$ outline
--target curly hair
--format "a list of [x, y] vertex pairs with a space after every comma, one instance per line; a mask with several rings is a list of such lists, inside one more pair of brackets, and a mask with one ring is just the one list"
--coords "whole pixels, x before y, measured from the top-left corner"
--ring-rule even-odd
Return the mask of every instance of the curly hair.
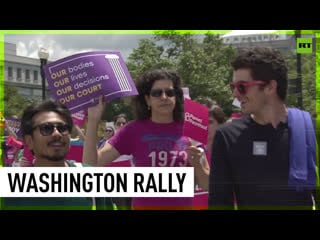
[[231, 65], [234, 71], [241, 69], [250, 69], [252, 78], [255, 80], [261, 80], [266, 81], [275, 80], [277, 83], [277, 93], [280, 99], [284, 101], [286, 98], [287, 93], [288, 77], [288, 68], [286, 63], [282, 55], [279, 50], [270, 47], [256, 46], [256, 47], [240, 49], [237, 55], [231, 62]]
[[149, 95], [152, 87], [155, 82], [159, 80], [172, 80], [176, 95], [176, 102], [175, 107], [173, 111], [173, 115], [174, 121], [178, 122], [182, 122], [184, 118], [184, 104], [182, 86], [182, 80], [180, 76], [176, 72], [172, 70], [162, 69], [156, 69], [154, 70], [148, 71], [142, 74], [136, 81], [136, 87], [139, 94], [133, 97], [132, 106], [135, 111], [134, 112], [135, 118], [141, 120], [148, 119], [151, 117], [151, 113], [148, 109], [148, 107], [145, 99], [145, 95]]

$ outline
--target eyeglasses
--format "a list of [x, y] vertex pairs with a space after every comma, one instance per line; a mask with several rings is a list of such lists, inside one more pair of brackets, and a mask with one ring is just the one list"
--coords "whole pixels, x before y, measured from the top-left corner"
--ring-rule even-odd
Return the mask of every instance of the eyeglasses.
[[230, 88], [233, 94], [235, 87], [241, 95], [245, 95], [246, 94], [249, 87], [249, 86], [262, 85], [266, 85], [267, 83], [266, 81], [256, 80], [252, 81], [239, 81], [235, 83], [230, 83]]
[[166, 90], [158, 89], [151, 89], [150, 91], [150, 95], [153, 97], [159, 97], [163, 95], [163, 93], [164, 91], [167, 97], [172, 97], [176, 95], [175, 89], [171, 89], [171, 88], [169, 89], [164, 89]]
[[105, 132], [113, 132], [113, 130], [109, 129], [105, 129]]
[[69, 134], [71, 131], [72, 130], [70, 125], [68, 124], [58, 123], [54, 123], [49, 122], [41, 124], [35, 126], [32, 128], [33, 130], [37, 128], [39, 128], [41, 135], [46, 136], [47, 136], [51, 135], [54, 131], [54, 129], [56, 129], [58, 130], [60, 134], [65, 135]]

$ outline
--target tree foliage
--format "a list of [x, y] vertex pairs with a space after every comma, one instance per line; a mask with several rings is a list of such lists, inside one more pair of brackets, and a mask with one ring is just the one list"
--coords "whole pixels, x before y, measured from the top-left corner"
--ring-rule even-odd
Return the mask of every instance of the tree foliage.
[[[298, 100], [297, 98], [299, 93], [293, 93], [288, 95], [286, 102], [288, 106], [295, 106], [303, 109], [311, 113], [311, 114], [315, 114], [316, 108], [315, 109], [316, 97], [316, 64], [315, 55], [303, 54], [301, 56], [301, 66], [302, 96], [302, 106], [298, 106]], [[286, 60], [289, 70], [289, 79], [295, 79], [298, 77], [297, 66], [297, 55], [292, 53], [286, 56]], [[289, 88], [295, 88], [296, 81], [289, 82]]]
[[[176, 69], [182, 77], [184, 81], [184, 86], [189, 88], [191, 98], [195, 100], [205, 97], [209, 97], [219, 103], [228, 115], [235, 109], [232, 106], [232, 95], [229, 89], [229, 84], [232, 77], [232, 70], [230, 66], [230, 60], [236, 54], [236, 49], [231, 45], [223, 44], [222, 39], [216, 34], [209, 33], [202, 35], [197, 35], [192, 33], [180, 34], [173, 30], [155, 32], [153, 39], [144, 39], [140, 40], [139, 45], [128, 58], [127, 66], [134, 79], [140, 74], [147, 70], [164, 67]], [[315, 56], [303, 53], [301, 61], [302, 65], [302, 91], [303, 109], [313, 113], [315, 112], [315, 98], [316, 94], [315, 81]], [[289, 67], [289, 79], [297, 78], [297, 56], [294, 52], [285, 56], [287, 62]], [[287, 96], [286, 103], [290, 106], [294, 106], [298, 107], [297, 93], [292, 93]]]
[[22, 115], [24, 109], [28, 106], [32, 104], [37, 102], [37, 100], [35, 99], [27, 98], [22, 96], [18, 93], [18, 89], [16, 87], [9, 84], [4, 84], [4, 92], [5, 92], [3, 100], [4, 100], [4, 115], [6, 116], [10, 116], [15, 115], [19, 117], [19, 119]]
[[155, 34], [152, 39], [140, 40], [138, 48], [134, 49], [132, 54], [129, 56], [127, 64], [129, 70], [134, 79], [146, 70], [164, 67], [176, 69], [183, 79], [184, 85], [189, 88], [191, 98], [196, 100], [201, 97], [209, 97], [218, 102], [225, 110], [229, 114], [232, 110], [232, 97], [228, 84], [230, 81], [232, 74], [230, 67], [230, 59], [235, 55], [235, 49], [230, 45], [226, 45], [222, 43], [222, 39], [217, 35], [208, 33], [204, 35], [186, 34], [178, 34], [174, 31], [161, 31], [161, 34]]

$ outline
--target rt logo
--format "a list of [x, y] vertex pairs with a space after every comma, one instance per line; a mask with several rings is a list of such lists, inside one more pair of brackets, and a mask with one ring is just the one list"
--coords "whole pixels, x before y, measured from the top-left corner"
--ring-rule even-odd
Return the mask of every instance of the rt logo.
[[297, 47], [297, 53], [302, 54], [308, 54], [312, 53], [313, 49], [312, 42], [312, 38], [297, 38], [297, 44], [296, 49]]

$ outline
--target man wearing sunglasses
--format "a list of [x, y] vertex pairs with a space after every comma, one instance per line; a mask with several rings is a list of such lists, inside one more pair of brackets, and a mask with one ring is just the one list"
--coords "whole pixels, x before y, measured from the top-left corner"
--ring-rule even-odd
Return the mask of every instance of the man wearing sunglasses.
[[[73, 121], [70, 113], [67, 107], [60, 103], [49, 100], [38, 105], [34, 106], [30, 106], [24, 110], [21, 122], [21, 127], [23, 140], [35, 157], [35, 162], [34, 167], [71, 167], [76, 166], [75, 161], [65, 159], [70, 147], [70, 139], [73, 126]], [[101, 209], [112, 208], [113, 206], [111, 201], [106, 198], [91, 198], [81, 197], [71, 198], [63, 197], [37, 198], [30, 197], [26, 198], [5, 198], [4, 206], [10, 209], [57, 209], [62, 210], [71, 209], [84, 210]]]
[[[217, 130], [212, 148], [211, 167], [209, 178], [209, 209], [239, 209], [314, 209], [315, 203], [316, 168], [315, 163], [315, 138], [313, 129], [307, 131], [309, 136], [301, 134], [300, 140], [310, 139], [299, 145], [294, 142], [300, 137], [293, 137], [296, 131], [307, 129], [310, 124], [310, 114], [295, 108], [286, 108], [285, 101], [287, 91], [288, 69], [284, 60], [279, 51], [265, 47], [256, 47], [241, 50], [231, 63], [233, 70], [233, 78], [230, 87], [233, 97], [238, 99], [241, 105], [241, 110], [244, 115], [242, 118], [236, 119]], [[302, 127], [298, 126], [299, 121], [295, 121], [300, 113], [307, 119]], [[295, 149], [297, 154], [292, 154]]]

